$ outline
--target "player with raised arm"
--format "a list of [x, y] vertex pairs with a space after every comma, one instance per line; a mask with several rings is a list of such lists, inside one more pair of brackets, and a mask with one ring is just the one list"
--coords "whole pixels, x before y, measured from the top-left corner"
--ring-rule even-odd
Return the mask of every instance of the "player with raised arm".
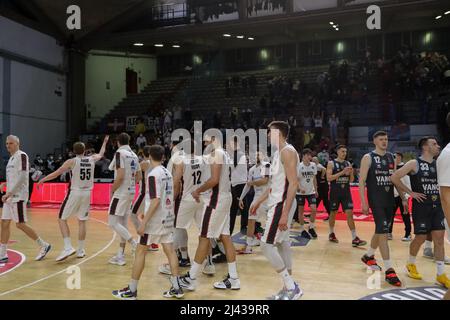
[[[85, 144], [81, 142], [74, 143], [73, 147], [73, 151], [76, 157], [68, 160], [57, 170], [40, 180], [38, 186], [39, 187], [46, 182], [51, 181], [67, 172], [70, 172], [71, 179], [66, 196], [60, 208], [58, 221], [64, 244], [64, 248], [60, 255], [56, 258], [56, 261], [62, 261], [76, 253], [77, 258], [81, 258], [85, 257], [86, 223], [89, 217], [89, 213], [91, 200], [91, 195], [94, 185], [94, 178], [95, 162], [99, 161], [104, 155], [109, 136], [105, 136], [100, 152], [90, 156], [85, 156]], [[75, 251], [71, 244], [70, 231], [67, 221], [73, 214], [77, 214], [79, 223], [78, 242], [78, 249]]]

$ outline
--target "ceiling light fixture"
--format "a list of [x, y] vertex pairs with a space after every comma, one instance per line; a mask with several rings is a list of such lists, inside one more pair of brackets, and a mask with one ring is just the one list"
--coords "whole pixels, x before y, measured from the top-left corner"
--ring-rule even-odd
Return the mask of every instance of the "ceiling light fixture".
[[140, 47], [145, 45], [142, 43], [135, 43], [132, 45]]
[[437, 20], [443, 18], [441, 17], [443, 16], [439, 15], [434, 18]]
[[231, 35], [229, 34], [223, 34], [224, 37], [231, 37]]
[[162, 44], [156, 44], [153, 46], [158, 47], [164, 47], [164, 45]]
[[174, 45], [171, 47], [176, 48], [180, 48], [180, 45]]
[[255, 39], [252, 37], [248, 37], [248, 41], [249, 40], [253, 41]]
[[334, 25], [334, 22], [330, 21], [329, 23], [330, 25]]
[[242, 39], [245, 37], [243, 35], [240, 35], [235, 38]]
[[443, 14], [447, 15], [450, 14], [450, 11], [447, 11]]

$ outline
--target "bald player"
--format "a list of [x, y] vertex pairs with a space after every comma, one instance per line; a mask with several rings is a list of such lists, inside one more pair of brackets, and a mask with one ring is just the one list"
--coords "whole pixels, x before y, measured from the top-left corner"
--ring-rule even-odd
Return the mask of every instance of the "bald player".
[[2, 197], [3, 207], [1, 221], [0, 261], [0, 263], [7, 263], [9, 259], [7, 253], [7, 245], [10, 238], [10, 224], [12, 219], [16, 223], [16, 227], [24, 232], [30, 238], [36, 242], [40, 248], [39, 252], [35, 260], [42, 261], [51, 249], [51, 245], [40, 238], [37, 234], [31, 227], [27, 225], [26, 202], [28, 201], [29, 189], [29, 159], [27, 154], [20, 150], [20, 141], [17, 136], [11, 135], [6, 138], [6, 147], [11, 157], [8, 162], [6, 170], [6, 182], [0, 185], [2, 191], [6, 183], [7, 189], [6, 194]]

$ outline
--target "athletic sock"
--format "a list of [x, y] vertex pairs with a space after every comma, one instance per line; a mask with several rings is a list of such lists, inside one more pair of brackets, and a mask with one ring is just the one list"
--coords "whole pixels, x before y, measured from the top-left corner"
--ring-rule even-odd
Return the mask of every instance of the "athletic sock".
[[375, 252], [375, 249], [374, 249], [370, 247], [369, 248], [367, 251], [366, 255], [370, 257], [373, 256], [374, 256]]
[[236, 279], [238, 278], [238, 276], [236, 262], [231, 262], [233, 263], [228, 263], [228, 271], [231, 278]]
[[170, 281], [172, 285], [172, 287], [178, 290], [179, 289], [180, 289], [178, 278], [177, 276], [170, 276]]
[[47, 243], [39, 237], [38, 238], [36, 241], [39, 246], [43, 247], [47, 245]]
[[411, 264], [415, 264], [416, 262], [416, 256], [409, 255], [409, 260], [407, 261]]
[[85, 240], [79, 240], [78, 243], [78, 250], [84, 250], [85, 248]]
[[138, 284], [138, 280], [131, 279], [129, 285], [129, 287], [132, 292], [136, 292], [137, 290]]
[[131, 237], [128, 241], [133, 247], [137, 246], [137, 243], [135, 239]]
[[247, 236], [246, 238], [246, 242], [247, 246], [251, 246], [252, 244], [252, 240], [255, 238], [253, 237]]
[[124, 252], [125, 248], [121, 247], [119, 247], [117, 254], [118, 257], [120, 257], [124, 256]]
[[333, 227], [329, 227], [329, 232], [330, 234], [335, 233], [335, 228]]
[[287, 270], [288, 269], [284, 269], [284, 270], [280, 272], [280, 274], [283, 280], [285, 287], [289, 290], [293, 290], [295, 287], [295, 283], [294, 281]]
[[436, 261], [437, 271], [437, 276], [439, 276], [445, 273], [445, 265], [444, 261]]
[[300, 225], [299, 229], [301, 229], [298, 231], [303, 232], [305, 230], [304, 225]]
[[351, 230], [352, 238], [352, 240], [355, 240], [356, 236], [357, 238], [356, 230]]
[[390, 259], [386, 260], [383, 260], [386, 271], [387, 270], [392, 268], [392, 263]]
[[427, 249], [431, 249], [432, 247], [432, 241], [426, 240], [425, 242], [425, 246], [423, 246]]
[[0, 257], [2, 257], [6, 256], [7, 250], [7, 244], [0, 244]]
[[180, 249], [182, 259], [186, 260], [187, 258], [188, 260], [188, 253], [187, 249], [183, 250], [184, 249]]
[[314, 229], [315, 227], [315, 222], [310, 222], [309, 227], [309, 229]]
[[71, 239], [70, 237], [66, 237], [62, 240], [64, 240], [64, 249], [66, 250], [70, 250], [72, 248]]
[[202, 265], [194, 261], [191, 266], [189, 274], [191, 279], [194, 280], [195, 280], [202, 266]]

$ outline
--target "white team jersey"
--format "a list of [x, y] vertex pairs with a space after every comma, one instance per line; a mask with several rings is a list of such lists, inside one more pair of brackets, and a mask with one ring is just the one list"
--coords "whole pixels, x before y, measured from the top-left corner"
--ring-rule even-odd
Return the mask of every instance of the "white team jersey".
[[140, 170], [139, 159], [129, 146], [121, 146], [117, 151], [113, 160], [110, 165], [109, 169], [115, 171], [115, 178], [117, 173], [117, 169], [122, 168], [125, 170], [124, 180], [121, 185], [114, 193], [113, 197], [121, 199], [126, 198], [133, 197], [136, 192], [136, 173]]
[[[270, 163], [268, 162], [262, 162], [258, 165], [255, 165], [249, 169], [248, 180], [248, 181], [252, 181], [259, 180], [263, 178], [271, 176], [270, 175]], [[268, 188], [269, 186], [269, 181], [267, 184], [260, 186], [253, 186], [255, 194], [254, 197], [256, 199], [260, 197]]]
[[[300, 188], [306, 192], [301, 195], [311, 195], [315, 194], [316, 191], [314, 185], [314, 180], [317, 174], [317, 167], [315, 163], [311, 162], [308, 166], [302, 162], [300, 162], [297, 167], [297, 173], [299, 181], [300, 187]], [[301, 193], [297, 191], [297, 194], [300, 195]]]
[[442, 151], [437, 160], [436, 164], [437, 168], [437, 172], [438, 184], [441, 187], [450, 187], [450, 142]]
[[22, 185], [19, 188], [11, 197], [12, 202], [28, 201], [29, 191], [29, 162], [27, 154], [20, 150], [18, 150], [15, 154], [11, 156], [8, 162], [6, 170], [7, 190], [10, 190], [18, 183], [20, 174], [24, 172], [26, 176], [26, 178]]
[[78, 156], [73, 159], [75, 161], [75, 165], [71, 170], [71, 176], [70, 189], [73, 191], [89, 191], [93, 189], [94, 183], [94, 178], [95, 162], [92, 157]]
[[146, 234], [155, 235], [164, 235], [173, 231], [175, 218], [174, 210], [173, 191], [173, 179], [171, 173], [161, 165], [149, 171], [146, 179], [148, 194], [145, 201], [145, 212], [147, 212], [152, 200], [158, 198], [160, 199], [160, 203], [156, 211], [147, 224], [145, 232]]
[[205, 170], [204, 160], [202, 156], [189, 155], [185, 155], [183, 159], [183, 164], [182, 189], [182, 199], [194, 199], [189, 195], [199, 187], [206, 181], [204, 178], [203, 173]]
[[286, 176], [283, 164], [281, 162], [280, 154], [284, 149], [288, 149], [294, 151], [297, 156], [297, 164], [299, 161], [298, 153], [291, 144], [287, 144], [282, 150], [278, 150], [274, 153], [272, 162], [271, 167], [270, 192], [268, 202], [269, 207], [285, 201], [287, 195], [288, 185], [289, 185]]
[[[206, 166], [205, 164], [205, 169], [207, 180], [211, 175], [211, 166], [214, 162], [215, 158], [222, 165], [219, 184], [215, 187], [207, 192], [208, 196], [212, 192], [211, 197], [215, 199], [217, 195], [219, 198], [231, 197], [231, 160], [228, 154], [222, 148], [218, 148], [213, 151], [214, 155], [210, 155], [205, 158]], [[206, 181], [205, 179], [202, 180]]]

